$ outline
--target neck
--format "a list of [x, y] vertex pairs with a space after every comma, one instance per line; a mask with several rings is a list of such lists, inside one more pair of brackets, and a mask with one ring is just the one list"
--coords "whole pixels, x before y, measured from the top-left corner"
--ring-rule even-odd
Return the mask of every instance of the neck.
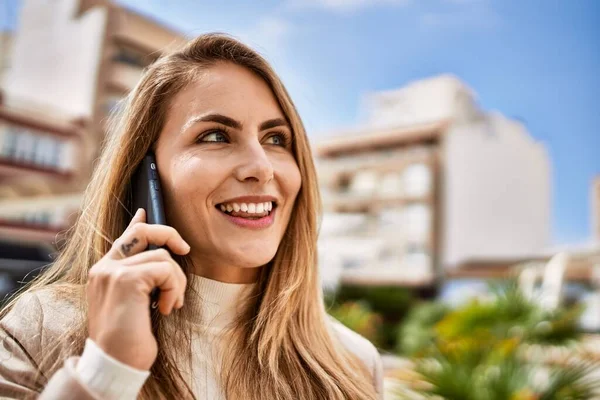
[[211, 262], [205, 257], [197, 257], [193, 255], [191, 256], [192, 266], [192, 274], [216, 281], [226, 283], [233, 283], [240, 284], [255, 283], [258, 279], [261, 271], [263, 267], [240, 267], [236, 266], [219, 264]]
[[254, 284], [237, 284], [220, 282], [195, 275], [192, 275], [188, 281], [189, 289], [186, 298], [186, 307], [188, 312], [184, 314], [185, 318], [190, 322], [213, 331], [213, 333], [221, 331], [231, 325], [243, 312], [248, 303], [254, 301], [251, 297], [253, 292]]

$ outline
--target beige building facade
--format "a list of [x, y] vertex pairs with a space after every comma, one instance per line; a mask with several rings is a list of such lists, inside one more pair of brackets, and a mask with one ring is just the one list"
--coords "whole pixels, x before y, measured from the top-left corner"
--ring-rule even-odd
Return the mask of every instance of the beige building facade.
[[0, 80], [1, 82], [5, 73], [10, 67], [10, 57], [12, 46], [12, 40], [13, 36], [11, 31], [0, 31]]
[[551, 210], [550, 164], [545, 147], [534, 140], [520, 122], [479, 109], [473, 91], [454, 76], [444, 75], [411, 83], [401, 89], [372, 94], [365, 99], [366, 122], [363, 128], [341, 132], [336, 137], [317, 146], [318, 164], [326, 213], [321, 241], [323, 270], [332, 264], [346, 283], [389, 284], [424, 287], [434, 285], [450, 270], [472, 260], [526, 257], [540, 252], [549, 245]]
[[73, 222], [82, 206], [81, 199], [105, 135], [109, 116], [120, 108], [120, 101], [135, 87], [144, 69], [162, 55], [182, 45], [186, 40], [183, 35], [155, 21], [107, 0], [22, 0], [16, 31], [2, 33], [0, 63], [0, 297], [16, 287], [17, 283], [51, 261], [50, 255], [56, 250], [57, 239]]
[[590, 199], [591, 209], [591, 222], [592, 236], [594, 241], [600, 246], [600, 174], [594, 178], [591, 187]]
[[77, 212], [80, 206], [77, 202], [90, 177], [93, 161], [98, 155], [110, 114], [118, 108], [121, 100], [135, 87], [144, 69], [162, 55], [173, 50], [185, 42], [183, 35], [157, 22], [107, 0], [55, 0], [46, 2], [23, 0], [17, 30], [2, 37], [4, 43], [2, 61], [3, 70], [0, 84], [0, 238], [23, 241], [50, 240], [70, 223], [69, 216]]

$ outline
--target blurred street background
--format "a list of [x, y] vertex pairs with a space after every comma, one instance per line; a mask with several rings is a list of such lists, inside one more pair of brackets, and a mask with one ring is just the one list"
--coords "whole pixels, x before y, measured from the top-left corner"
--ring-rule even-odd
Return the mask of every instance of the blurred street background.
[[597, 98], [600, 88], [600, 2], [593, 0], [570, 1], [460, 0], [289, 0], [210, 2], [147, 0], [0, 0], [0, 300], [52, 261], [61, 239], [83, 206], [81, 199], [105, 134], [108, 116], [136, 84], [145, 67], [197, 34], [215, 31], [230, 33], [263, 53], [283, 79], [305, 122], [317, 164], [325, 213], [320, 228], [319, 265], [329, 313], [376, 344], [384, 358], [387, 399], [572, 399], [598, 397], [600, 352], [600, 116]]

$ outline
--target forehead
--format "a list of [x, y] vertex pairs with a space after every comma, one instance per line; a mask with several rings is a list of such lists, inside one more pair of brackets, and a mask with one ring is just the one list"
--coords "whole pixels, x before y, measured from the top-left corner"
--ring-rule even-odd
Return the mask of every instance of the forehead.
[[244, 124], [255, 122], [259, 124], [265, 120], [284, 116], [274, 94], [265, 81], [254, 73], [247, 69], [231, 63], [219, 63], [200, 74], [198, 78], [176, 95], [172, 101], [167, 116], [167, 123], [172, 122], [184, 124], [187, 119], [208, 112], [216, 112], [238, 120]]

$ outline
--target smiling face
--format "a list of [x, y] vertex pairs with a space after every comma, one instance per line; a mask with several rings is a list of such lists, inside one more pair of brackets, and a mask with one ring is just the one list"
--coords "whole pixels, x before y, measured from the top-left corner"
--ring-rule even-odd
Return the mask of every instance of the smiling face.
[[202, 73], [198, 79], [176, 95], [172, 101], [155, 150], [164, 196], [167, 220], [191, 246], [191, 257], [197, 274], [225, 282], [250, 282], [256, 279], [259, 268], [273, 259], [287, 227], [301, 183], [301, 175], [293, 154], [291, 145], [293, 133], [271, 89], [261, 78], [244, 68], [231, 63], [218, 63]]

